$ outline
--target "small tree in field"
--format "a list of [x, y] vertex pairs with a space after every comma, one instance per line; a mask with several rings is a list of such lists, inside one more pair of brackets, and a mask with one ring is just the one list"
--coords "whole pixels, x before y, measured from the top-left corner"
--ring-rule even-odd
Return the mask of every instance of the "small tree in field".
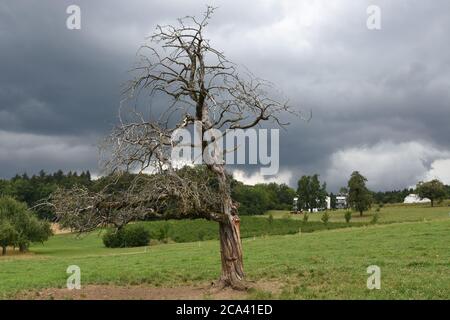
[[17, 201], [10, 197], [0, 197], [0, 242], [3, 249], [3, 253], [6, 253], [6, 247], [9, 246], [19, 247], [20, 251], [23, 252], [27, 250], [31, 242], [42, 242], [47, 240], [52, 234], [49, 222], [39, 220], [33, 213], [28, 210], [26, 204]]
[[[218, 222], [222, 268], [219, 285], [242, 289], [247, 287], [244, 281], [243, 255], [240, 234], [240, 220], [238, 214], [238, 204], [232, 200], [230, 186], [231, 180], [225, 169], [225, 164], [220, 161], [207, 161], [211, 157], [223, 156], [208, 154], [207, 132], [213, 130], [221, 136], [212, 138], [223, 139], [231, 130], [252, 128], [270, 120], [278, 125], [284, 125], [277, 116], [286, 112], [293, 113], [285, 102], [280, 102], [268, 96], [271, 86], [268, 82], [257, 78], [246, 72], [238, 72], [236, 65], [228, 61], [222, 52], [212, 47], [204, 35], [214, 9], [209, 7], [202, 18], [188, 17], [179, 20], [177, 25], [158, 26], [148, 45], [141, 47], [141, 60], [135, 70], [136, 77], [131, 82], [126, 91], [133, 100], [140, 96], [143, 100], [152, 98], [163, 103], [164, 109], [157, 117], [151, 112], [138, 112], [136, 107], [126, 114], [120, 113], [120, 124], [106, 141], [103, 149], [107, 155], [104, 167], [117, 174], [130, 171], [139, 172], [129, 189], [112, 191], [108, 187], [94, 194], [85, 188], [75, 188], [71, 190], [59, 190], [51, 196], [56, 213], [62, 224], [80, 231], [89, 231], [103, 225], [113, 225], [119, 229], [131, 221], [141, 219], [149, 216], [185, 218], [203, 218]], [[172, 162], [171, 155], [174, 146], [192, 147], [181, 140], [173, 140], [173, 135], [181, 129], [187, 129], [198, 133], [201, 141], [193, 147], [200, 147], [201, 151], [198, 157], [203, 157], [205, 165], [180, 168]]]
[[319, 180], [319, 176], [316, 174], [312, 176], [302, 176], [298, 182], [298, 186], [297, 193], [299, 198], [298, 200], [299, 208], [304, 209], [311, 211], [315, 208], [322, 208], [326, 206], [326, 198], [327, 194], [326, 189], [326, 183], [321, 184]]
[[439, 202], [445, 199], [447, 195], [447, 192], [444, 184], [435, 178], [434, 180], [427, 182], [419, 182], [416, 187], [416, 191], [418, 194], [420, 198], [429, 198], [431, 201], [431, 207], [433, 207], [436, 200], [437, 201]]
[[325, 211], [322, 215], [321, 219], [322, 221], [325, 225], [328, 224], [329, 219], [330, 217], [328, 213], [328, 211]]
[[356, 171], [351, 174], [351, 177], [348, 183], [348, 187], [349, 193], [348, 198], [348, 202], [352, 209], [360, 213], [360, 216], [362, 216], [364, 211], [368, 211], [371, 207], [372, 201], [372, 196], [369, 190], [367, 189], [366, 184], [367, 179], [363, 176], [357, 171]]
[[352, 212], [348, 210], [348, 211], [345, 212], [344, 217], [346, 222], [349, 223], [350, 223], [352, 216]]
[[17, 233], [11, 224], [6, 219], [2, 219], [1, 221], [0, 219], [0, 245], [2, 248], [2, 255], [6, 255], [6, 251], [8, 246], [13, 245], [17, 236]]

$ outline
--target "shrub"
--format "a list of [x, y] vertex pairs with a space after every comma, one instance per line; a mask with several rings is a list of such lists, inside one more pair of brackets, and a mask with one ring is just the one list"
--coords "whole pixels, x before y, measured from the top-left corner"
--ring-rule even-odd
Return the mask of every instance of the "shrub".
[[204, 230], [199, 230], [198, 235], [198, 239], [199, 241], [203, 241], [205, 239], [206, 233]]
[[144, 226], [140, 225], [129, 225], [117, 230], [112, 229], [107, 231], [107, 232], [103, 237], [103, 242], [106, 247], [113, 248], [135, 247], [144, 246], [148, 245], [150, 240], [150, 233], [146, 230]]
[[269, 214], [268, 219], [269, 226], [270, 225], [274, 224], [273, 223], [274, 218], [272, 214]]
[[329, 215], [327, 211], [325, 211], [322, 215], [321, 219], [324, 224], [327, 224], [329, 220]]
[[121, 230], [112, 230], [108, 230], [103, 236], [102, 239], [105, 246], [106, 247], [110, 248], [114, 248], [121, 247], [122, 241], [122, 234], [120, 231]]
[[159, 241], [167, 243], [168, 242], [170, 227], [171, 226], [167, 223], [166, 223], [160, 228], [158, 238]]
[[379, 218], [379, 214], [377, 211], [372, 217], [371, 223], [374, 224], [376, 224], [378, 222]]
[[345, 215], [344, 216], [346, 222], [349, 223], [350, 223], [350, 221], [352, 217], [352, 212], [350, 211], [346, 211]]
[[309, 216], [308, 212], [305, 212], [303, 218], [303, 222], [306, 222], [304, 223], [308, 222]]

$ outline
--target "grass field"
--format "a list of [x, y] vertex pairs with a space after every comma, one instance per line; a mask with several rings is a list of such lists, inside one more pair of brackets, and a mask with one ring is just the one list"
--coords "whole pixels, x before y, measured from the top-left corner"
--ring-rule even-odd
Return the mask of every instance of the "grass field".
[[[441, 205], [431, 208], [429, 204], [423, 205], [387, 205], [381, 208], [379, 212], [379, 223], [406, 222], [423, 221], [436, 219], [449, 218], [450, 216], [450, 203], [447, 201]], [[357, 222], [364, 223], [370, 222], [373, 216], [376, 212], [376, 205], [372, 210], [363, 214], [361, 218], [358, 213], [353, 212], [351, 221], [355, 223]], [[337, 210], [335, 211], [329, 211], [330, 217], [330, 222], [345, 222], [344, 215], [347, 210]], [[284, 218], [288, 215], [290, 215], [290, 211], [284, 211], [272, 210], [267, 212], [264, 216], [268, 216], [270, 213], [275, 218]], [[321, 215], [323, 213], [309, 213], [309, 221], [320, 221]], [[297, 215], [291, 215], [292, 219], [303, 219], [302, 213]]]
[[[249, 298], [312, 299], [334, 298], [341, 299], [450, 299], [450, 207], [428, 208], [427, 207], [382, 207], [380, 215], [380, 224], [337, 229], [307, 233], [303, 232], [285, 235], [268, 235], [267, 230], [252, 236], [250, 224], [253, 220], [243, 218], [242, 232], [249, 236], [243, 239], [245, 266], [248, 279], [280, 282], [281, 289], [278, 293], [256, 290], [250, 291]], [[32, 246], [30, 255], [0, 258], [0, 298], [10, 298], [22, 290], [36, 290], [52, 287], [64, 287], [67, 279], [66, 269], [70, 265], [79, 265], [82, 271], [82, 284], [115, 284], [122, 285], [145, 284], [152, 286], [172, 287], [187, 284], [205, 283], [217, 279], [220, 269], [219, 245], [217, 240], [162, 244], [141, 248], [105, 249], [97, 232], [78, 239], [71, 235], [57, 235], [43, 245]], [[381, 269], [381, 290], [368, 290], [366, 286], [367, 276], [366, 270], [369, 265], [378, 265]], [[337, 212], [332, 214], [332, 221], [339, 222], [343, 213]], [[176, 227], [175, 221], [172, 230], [183, 235], [183, 230]], [[151, 222], [148, 227], [157, 230], [160, 226]], [[274, 217], [279, 218], [286, 213], [274, 212]], [[302, 223], [292, 217], [288, 223]], [[263, 221], [259, 228], [266, 226]], [[311, 225], [320, 225], [312, 221]]]

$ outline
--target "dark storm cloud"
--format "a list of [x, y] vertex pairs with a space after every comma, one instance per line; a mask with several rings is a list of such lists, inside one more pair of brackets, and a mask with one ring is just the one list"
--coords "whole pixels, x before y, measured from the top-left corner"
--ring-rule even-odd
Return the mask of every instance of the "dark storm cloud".
[[[450, 3], [446, 1], [327, 1], [213, 1], [219, 8], [207, 32], [213, 44], [224, 51], [229, 58], [277, 84], [293, 104], [313, 113], [313, 119], [308, 123], [296, 119], [286, 132], [281, 132], [280, 161], [284, 179], [289, 176], [292, 184], [301, 174], [318, 172], [334, 189], [343, 184], [350, 168], [366, 171], [374, 189], [410, 186], [427, 174], [435, 161], [448, 157], [450, 129], [450, 45], [447, 34], [450, 29]], [[204, 1], [12, 1], [0, 3], [0, 176], [7, 177], [21, 171], [35, 172], [41, 169], [96, 169], [96, 154], [93, 150], [98, 138], [106, 134], [116, 121], [121, 85], [130, 77], [127, 73], [135, 60], [135, 52], [158, 23], [171, 23], [176, 17], [200, 13], [204, 7]], [[82, 11], [82, 29], [73, 31], [65, 29], [66, 9], [69, 4], [79, 4]], [[366, 28], [366, 9], [371, 3], [381, 7], [382, 30], [371, 31]], [[396, 159], [398, 152], [411, 152], [410, 157], [403, 158], [405, 170], [399, 170], [396, 180], [375, 178], [392, 174], [393, 164], [382, 159]], [[362, 155], [376, 151], [380, 161], [371, 161]], [[30, 144], [18, 142], [24, 139], [32, 142], [34, 152], [25, 152]], [[16, 141], [17, 148], [11, 152], [11, 141]], [[255, 168], [244, 168], [250, 175]]]

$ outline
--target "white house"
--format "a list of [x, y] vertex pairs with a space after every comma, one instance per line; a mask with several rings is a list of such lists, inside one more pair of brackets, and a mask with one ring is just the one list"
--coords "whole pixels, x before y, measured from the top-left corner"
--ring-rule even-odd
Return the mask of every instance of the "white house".
[[407, 204], [425, 203], [430, 203], [431, 201], [430, 199], [426, 198], [421, 198], [416, 194], [409, 194], [406, 198], [405, 196], [404, 203]]
[[[293, 198], [292, 212], [298, 212], [303, 210], [303, 209], [298, 207], [298, 197], [294, 197], [296, 198]], [[326, 197], [326, 207], [328, 210], [330, 207], [331, 201], [329, 197]], [[311, 212], [317, 212], [321, 211], [326, 208], [324, 208], [314, 208], [307, 211]]]
[[347, 200], [347, 196], [345, 195], [340, 195], [336, 196], [336, 209], [344, 209], [348, 207]]
[[[339, 196], [335, 196], [336, 201], [335, 205], [337, 210], [338, 209], [343, 209], [347, 208], [347, 196], [343, 195], [337, 195]], [[326, 207], [329, 211], [331, 208], [331, 197], [327, 196], [326, 199]]]

